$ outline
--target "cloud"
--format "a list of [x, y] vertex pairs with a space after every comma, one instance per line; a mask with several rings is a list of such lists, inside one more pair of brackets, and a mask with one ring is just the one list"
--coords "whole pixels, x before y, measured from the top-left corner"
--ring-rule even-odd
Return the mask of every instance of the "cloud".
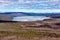
[[11, 5], [17, 2], [17, 0], [0, 0], [0, 7], [3, 7]]
[[[59, 4], [60, 1], [58, 0], [0, 0], [0, 11], [7, 11], [5, 12], [10, 11], [19, 11], [17, 10], [21, 11], [23, 8], [23, 12], [24, 10], [30, 10], [32, 12], [33, 9], [34, 11], [37, 10], [39, 11], [43, 9], [43, 11], [47, 9], [50, 9], [48, 10], [53, 9], [60, 9], [60, 2]], [[9, 9], [9, 10], [8, 11], [8, 9]], [[29, 12], [30, 11], [28, 11], [28, 12]]]

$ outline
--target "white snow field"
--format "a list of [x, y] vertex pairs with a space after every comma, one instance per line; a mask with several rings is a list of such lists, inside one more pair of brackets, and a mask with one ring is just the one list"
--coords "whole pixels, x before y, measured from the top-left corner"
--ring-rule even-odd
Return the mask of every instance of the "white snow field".
[[50, 17], [42, 16], [17, 16], [19, 17], [15, 17], [11, 20], [14, 21], [39, 21], [40, 20], [41, 21], [45, 19], [50, 19]]

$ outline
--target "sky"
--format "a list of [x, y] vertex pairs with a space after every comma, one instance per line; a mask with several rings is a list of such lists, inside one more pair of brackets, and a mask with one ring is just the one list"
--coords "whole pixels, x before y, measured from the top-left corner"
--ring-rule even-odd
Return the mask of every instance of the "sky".
[[41, 13], [47, 13], [48, 11], [48, 13], [52, 12], [56, 12], [60, 13], [60, 0], [0, 0], [0, 12], [28, 12]]

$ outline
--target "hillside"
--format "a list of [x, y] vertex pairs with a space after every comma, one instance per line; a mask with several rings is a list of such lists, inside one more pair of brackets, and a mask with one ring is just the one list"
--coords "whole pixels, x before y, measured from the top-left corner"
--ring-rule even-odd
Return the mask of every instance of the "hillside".
[[4, 22], [0, 23], [0, 40], [47, 40], [45, 39], [50, 40], [60, 40], [60, 19], [59, 18], [57, 19], [45, 20], [41, 21], [27, 22], [6, 22], [2, 23]]

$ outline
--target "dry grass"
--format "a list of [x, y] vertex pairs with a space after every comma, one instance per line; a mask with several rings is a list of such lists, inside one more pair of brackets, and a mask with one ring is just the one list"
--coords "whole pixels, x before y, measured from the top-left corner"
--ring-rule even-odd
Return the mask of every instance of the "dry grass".
[[[54, 23], [51, 22], [49, 23], [49, 22], [46, 22], [47, 21], [39, 22], [39, 21], [38, 22], [17, 22], [17, 23], [0, 23], [0, 37], [4, 38], [3, 37], [7, 37], [7, 36], [20, 36], [20, 37], [25, 37], [25, 38], [33, 38], [33, 37], [43, 38], [43, 37], [54, 37], [54, 38], [60, 38], [60, 28], [57, 29], [54, 29], [54, 28], [56, 25], [54, 26]], [[39, 25], [36, 25], [38, 23]], [[22, 27], [21, 25], [23, 25]], [[55, 22], [55, 23], [57, 23]], [[30, 24], [32, 24], [30, 25]], [[34, 25], [32, 26], [32, 25]], [[30, 27], [29, 27], [30, 26]], [[28, 28], [28, 29], [27, 29]]]

